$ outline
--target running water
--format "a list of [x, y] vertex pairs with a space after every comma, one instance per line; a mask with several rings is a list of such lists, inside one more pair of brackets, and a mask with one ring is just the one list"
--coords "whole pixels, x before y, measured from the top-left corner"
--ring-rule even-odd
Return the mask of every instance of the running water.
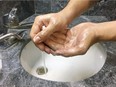
[[45, 58], [43, 56], [43, 51], [41, 56], [42, 60], [42, 66], [38, 67], [36, 71], [38, 75], [43, 75], [47, 73], [48, 71], [47, 66], [46, 68]]
[[[41, 56], [43, 65], [42, 67], [38, 67], [36, 71], [38, 74], [38, 75], [42, 75], [47, 73], [48, 71], [47, 67], [46, 66], [44, 55], [44, 52], [41, 52]], [[42, 26], [42, 30], [45, 29], [45, 26]]]
[[45, 75], [47, 73], [46, 68], [45, 58], [43, 57], [43, 53], [42, 51], [42, 56], [44, 69]]
[[[48, 73], [46, 71], [46, 67], [45, 58], [43, 57], [43, 53], [42, 51], [42, 56], [44, 68], [45, 74]], [[46, 29], [45, 28], [45, 26], [42, 26], [42, 30]]]

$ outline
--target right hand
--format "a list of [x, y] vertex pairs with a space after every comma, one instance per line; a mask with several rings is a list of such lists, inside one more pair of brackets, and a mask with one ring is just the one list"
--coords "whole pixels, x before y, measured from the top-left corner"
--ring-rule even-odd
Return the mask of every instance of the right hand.
[[[36, 17], [30, 33], [30, 35], [36, 46], [41, 50], [45, 50], [45, 46], [46, 47], [42, 42], [44, 41], [51, 35], [55, 32], [58, 31], [63, 31], [61, 30], [66, 29], [68, 24], [67, 25], [67, 20], [69, 20], [64, 17], [66, 16], [64, 16], [59, 13], [52, 13], [48, 14], [42, 15]], [[46, 28], [42, 30], [42, 26], [45, 26]], [[49, 51], [51, 50], [48, 48], [46, 48], [50, 50]]]

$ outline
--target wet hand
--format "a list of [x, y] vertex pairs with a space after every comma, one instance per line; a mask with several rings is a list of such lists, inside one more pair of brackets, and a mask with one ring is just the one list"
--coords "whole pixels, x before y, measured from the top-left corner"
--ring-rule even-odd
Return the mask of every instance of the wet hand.
[[[33, 41], [34, 39], [35, 42], [39, 42], [38, 43], [43, 41], [49, 37], [53, 32], [57, 31], [61, 31], [61, 30], [66, 28], [67, 26], [65, 17], [64, 19], [62, 15], [59, 14], [61, 13], [50, 13], [52, 14], [47, 14], [38, 16], [36, 17], [33, 25], [31, 30], [30, 35]], [[47, 27], [42, 31], [42, 26], [43, 26]], [[39, 39], [37, 38], [35, 37], [39, 37]]]
[[[95, 43], [97, 42], [97, 38], [95, 33], [96, 33], [96, 25], [97, 25], [96, 23], [89, 23], [87, 22], [87, 23], [82, 23], [68, 30], [66, 33], [66, 34], [64, 34], [65, 35], [65, 38], [63, 38], [63, 41], [61, 41], [62, 39], [59, 38], [59, 36], [56, 36], [56, 38], [58, 38], [58, 39], [56, 39], [56, 40], [54, 39], [54, 40], [49, 39], [46, 42], [47, 45], [49, 45], [49, 47], [51, 47], [52, 49], [56, 51], [52, 51], [52, 54], [55, 54], [55, 55], [62, 55], [63, 56], [69, 57], [69, 56], [82, 55], [82, 54], [85, 54], [91, 45], [92, 46]], [[60, 40], [58, 40], [58, 39], [60, 39]], [[61, 42], [59, 43], [59, 41]], [[52, 38], [52, 37], [51, 37]]]
[[[59, 14], [61, 13], [50, 13], [52, 14], [41, 15], [36, 17], [30, 33], [30, 35], [33, 41], [37, 47], [41, 50], [45, 50], [46, 47], [44, 43], [42, 42], [44, 41], [52, 34], [57, 31], [61, 31], [67, 27], [67, 21], [66, 23], [67, 20], [61, 15]], [[45, 29], [43, 30], [42, 31], [42, 26], [45, 26]]]

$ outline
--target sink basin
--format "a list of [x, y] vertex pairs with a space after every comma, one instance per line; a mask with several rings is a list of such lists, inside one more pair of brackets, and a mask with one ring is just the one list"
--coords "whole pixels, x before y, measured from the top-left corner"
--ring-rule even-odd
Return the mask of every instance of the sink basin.
[[[83, 80], [92, 76], [99, 72], [100, 70], [103, 66], [105, 62], [106, 58], [107, 57], [106, 52], [102, 46], [98, 43], [97, 43], [91, 47], [85, 55], [70, 57], [68, 58], [60, 56], [54, 56], [50, 54], [43, 53], [34, 45], [32, 41], [30, 41], [23, 49], [21, 53], [20, 60], [21, 60], [21, 64], [26, 71], [32, 75], [38, 78], [44, 79], [47, 80], [55, 81], [66, 82], [78, 81]], [[39, 75], [37, 72], [38, 67], [44, 66], [43, 65], [43, 58], [45, 58], [45, 61], [48, 72], [45, 74]]]

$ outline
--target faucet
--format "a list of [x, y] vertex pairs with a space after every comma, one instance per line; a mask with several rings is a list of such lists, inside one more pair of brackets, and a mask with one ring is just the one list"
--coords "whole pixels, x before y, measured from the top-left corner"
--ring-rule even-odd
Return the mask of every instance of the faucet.
[[[9, 30], [7, 29], [28, 29], [32, 26], [33, 22], [25, 23], [19, 23], [19, 22], [18, 18], [16, 14], [17, 12], [17, 8], [13, 7], [15, 8], [11, 8], [13, 9], [8, 13], [4, 15], [2, 19], [3, 19], [3, 27], [4, 25], [5, 29]], [[17, 33], [14, 33], [14, 32], [3, 35], [0, 35], [0, 42], [7, 39], [7, 40], [11, 40], [9, 41], [16, 39], [21, 40], [22, 39], [24, 35], [21, 34], [26, 30], [23, 30]]]
[[15, 38], [19, 40], [23, 39], [22, 38], [21, 36], [15, 33], [10, 33], [0, 36], [0, 42], [6, 39], [10, 39]]
[[3, 25], [8, 28], [11, 28], [19, 25], [19, 17], [18, 19], [16, 12], [17, 14], [17, 8], [13, 7], [15, 8], [11, 8], [13, 9], [8, 13], [3, 16]]
[[33, 22], [29, 22], [25, 23], [21, 22], [20, 24], [19, 19], [16, 13], [17, 13], [17, 8], [13, 7], [15, 8], [11, 8], [13, 9], [8, 13], [4, 15], [2, 19], [3, 19], [3, 23], [4, 27], [11, 29], [19, 29], [30, 28], [32, 26]]

